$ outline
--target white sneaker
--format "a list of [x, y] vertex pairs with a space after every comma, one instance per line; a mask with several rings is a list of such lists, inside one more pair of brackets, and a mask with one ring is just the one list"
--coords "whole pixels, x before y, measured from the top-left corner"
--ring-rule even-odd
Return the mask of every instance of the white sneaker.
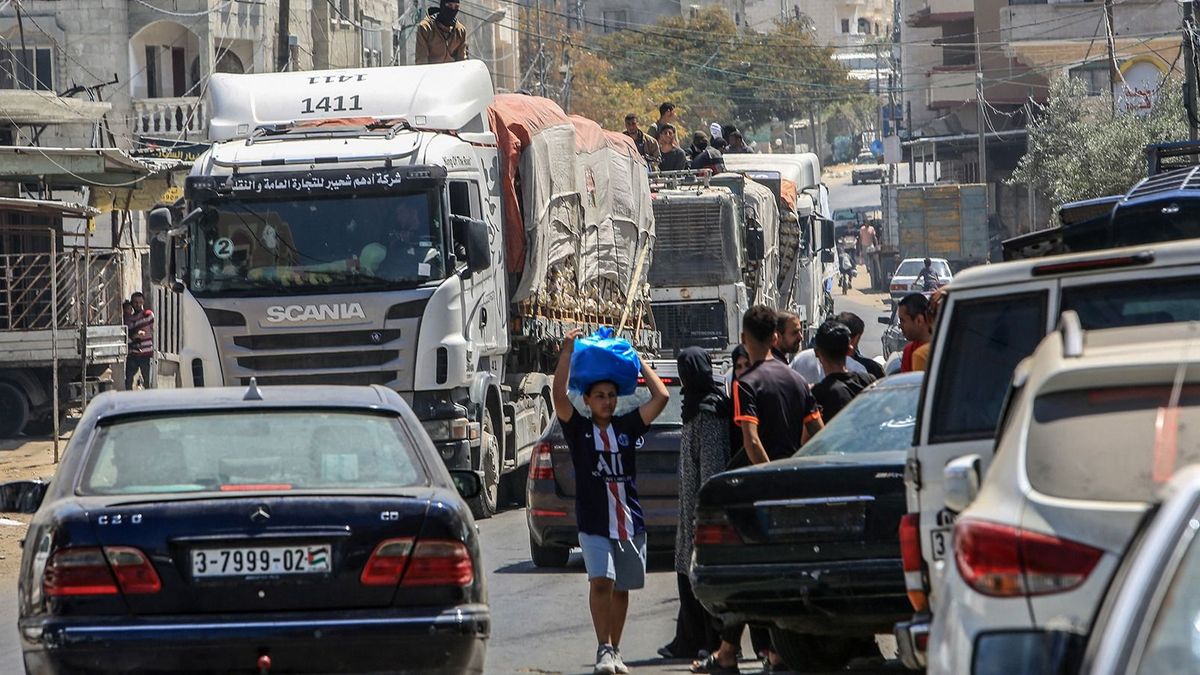
[[594, 669], [594, 675], [616, 675], [617, 671], [615, 651], [611, 645], [602, 645], [597, 649], [596, 662]]
[[619, 649], [614, 647], [613, 650], [615, 670], [615, 673], [623, 675], [630, 673], [630, 669], [624, 663]]

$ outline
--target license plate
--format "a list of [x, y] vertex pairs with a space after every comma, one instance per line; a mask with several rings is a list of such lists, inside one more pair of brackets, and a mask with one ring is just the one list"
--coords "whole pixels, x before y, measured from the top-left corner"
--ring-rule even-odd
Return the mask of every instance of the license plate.
[[941, 560], [945, 558], [949, 547], [951, 528], [939, 528], [931, 531], [931, 553], [933, 560]]
[[767, 512], [767, 530], [772, 537], [780, 537], [823, 538], [861, 534], [865, 527], [865, 505], [861, 503], [840, 504], [802, 505], [782, 507], [771, 507]]
[[331, 569], [331, 544], [312, 545], [200, 549], [192, 551], [192, 562], [193, 578], [231, 576], [308, 574], [329, 573]]

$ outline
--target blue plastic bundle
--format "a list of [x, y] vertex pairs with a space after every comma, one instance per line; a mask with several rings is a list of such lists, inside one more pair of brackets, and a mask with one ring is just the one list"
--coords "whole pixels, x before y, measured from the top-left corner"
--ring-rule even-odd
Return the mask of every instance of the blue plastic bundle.
[[609, 381], [615, 383], [619, 396], [627, 396], [635, 393], [641, 369], [641, 362], [635, 350], [628, 341], [614, 336], [614, 331], [607, 327], [601, 327], [594, 336], [577, 338], [571, 360], [568, 388], [575, 393], [585, 393], [589, 386], [599, 381]]

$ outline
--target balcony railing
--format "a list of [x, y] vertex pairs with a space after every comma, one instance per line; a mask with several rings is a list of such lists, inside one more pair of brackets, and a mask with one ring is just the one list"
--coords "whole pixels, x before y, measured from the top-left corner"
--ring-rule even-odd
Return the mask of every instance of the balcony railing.
[[137, 99], [133, 101], [133, 133], [137, 135], [169, 134], [186, 138], [203, 138], [207, 136], [208, 126], [208, 113], [204, 99], [197, 97], [181, 97], [177, 98], [163, 98]]

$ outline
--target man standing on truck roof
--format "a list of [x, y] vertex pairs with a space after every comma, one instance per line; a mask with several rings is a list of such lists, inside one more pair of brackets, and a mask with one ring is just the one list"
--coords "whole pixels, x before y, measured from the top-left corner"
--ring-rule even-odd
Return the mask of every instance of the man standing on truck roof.
[[468, 60], [467, 32], [465, 26], [457, 20], [460, 3], [456, 0], [441, 0], [438, 8], [429, 8], [427, 16], [418, 24], [416, 32], [415, 60], [417, 65], [447, 63]]
[[618, 650], [629, 607], [629, 591], [644, 588], [647, 555], [644, 520], [636, 485], [636, 449], [642, 445], [642, 436], [667, 405], [669, 394], [663, 382], [644, 361], [640, 371], [651, 396], [641, 407], [618, 417], [614, 415], [619, 391], [615, 382], [602, 380], [587, 383], [583, 401], [591, 417], [582, 416], [573, 405], [567, 390], [576, 339], [583, 333], [573, 328], [566, 336], [553, 379], [553, 405], [575, 468], [575, 510], [580, 543], [590, 586], [589, 601], [592, 619], [598, 643], [594, 672], [600, 674], [629, 673]]
[[662, 130], [667, 126], [675, 124], [678, 118], [675, 104], [671, 102], [663, 102], [659, 107], [659, 117], [657, 121], [650, 126], [647, 133], [652, 137], [659, 138]]
[[129, 343], [126, 365], [125, 391], [132, 390], [137, 373], [142, 373], [142, 384], [145, 389], [152, 388], [151, 364], [154, 353], [153, 333], [154, 329], [154, 313], [145, 307], [144, 293], [136, 292], [131, 295], [132, 313], [128, 318], [127, 324]]
[[661, 158], [661, 154], [658, 141], [641, 130], [638, 125], [639, 120], [636, 114], [630, 113], [625, 116], [625, 129], [624, 134], [633, 140], [639, 152], [646, 161], [650, 171], [657, 171], [657, 165]]
[[932, 339], [932, 325], [929, 319], [929, 300], [921, 293], [911, 293], [901, 300], [897, 309], [897, 315], [902, 333], [909, 342], [902, 351], [901, 372], [924, 372], [929, 350], [923, 350], [924, 360], [913, 355]]
[[660, 148], [660, 156], [659, 171], [676, 171], [685, 170], [689, 164], [685, 152], [677, 145], [677, 133], [675, 127], [670, 124], [664, 124], [659, 130], [657, 136]]

